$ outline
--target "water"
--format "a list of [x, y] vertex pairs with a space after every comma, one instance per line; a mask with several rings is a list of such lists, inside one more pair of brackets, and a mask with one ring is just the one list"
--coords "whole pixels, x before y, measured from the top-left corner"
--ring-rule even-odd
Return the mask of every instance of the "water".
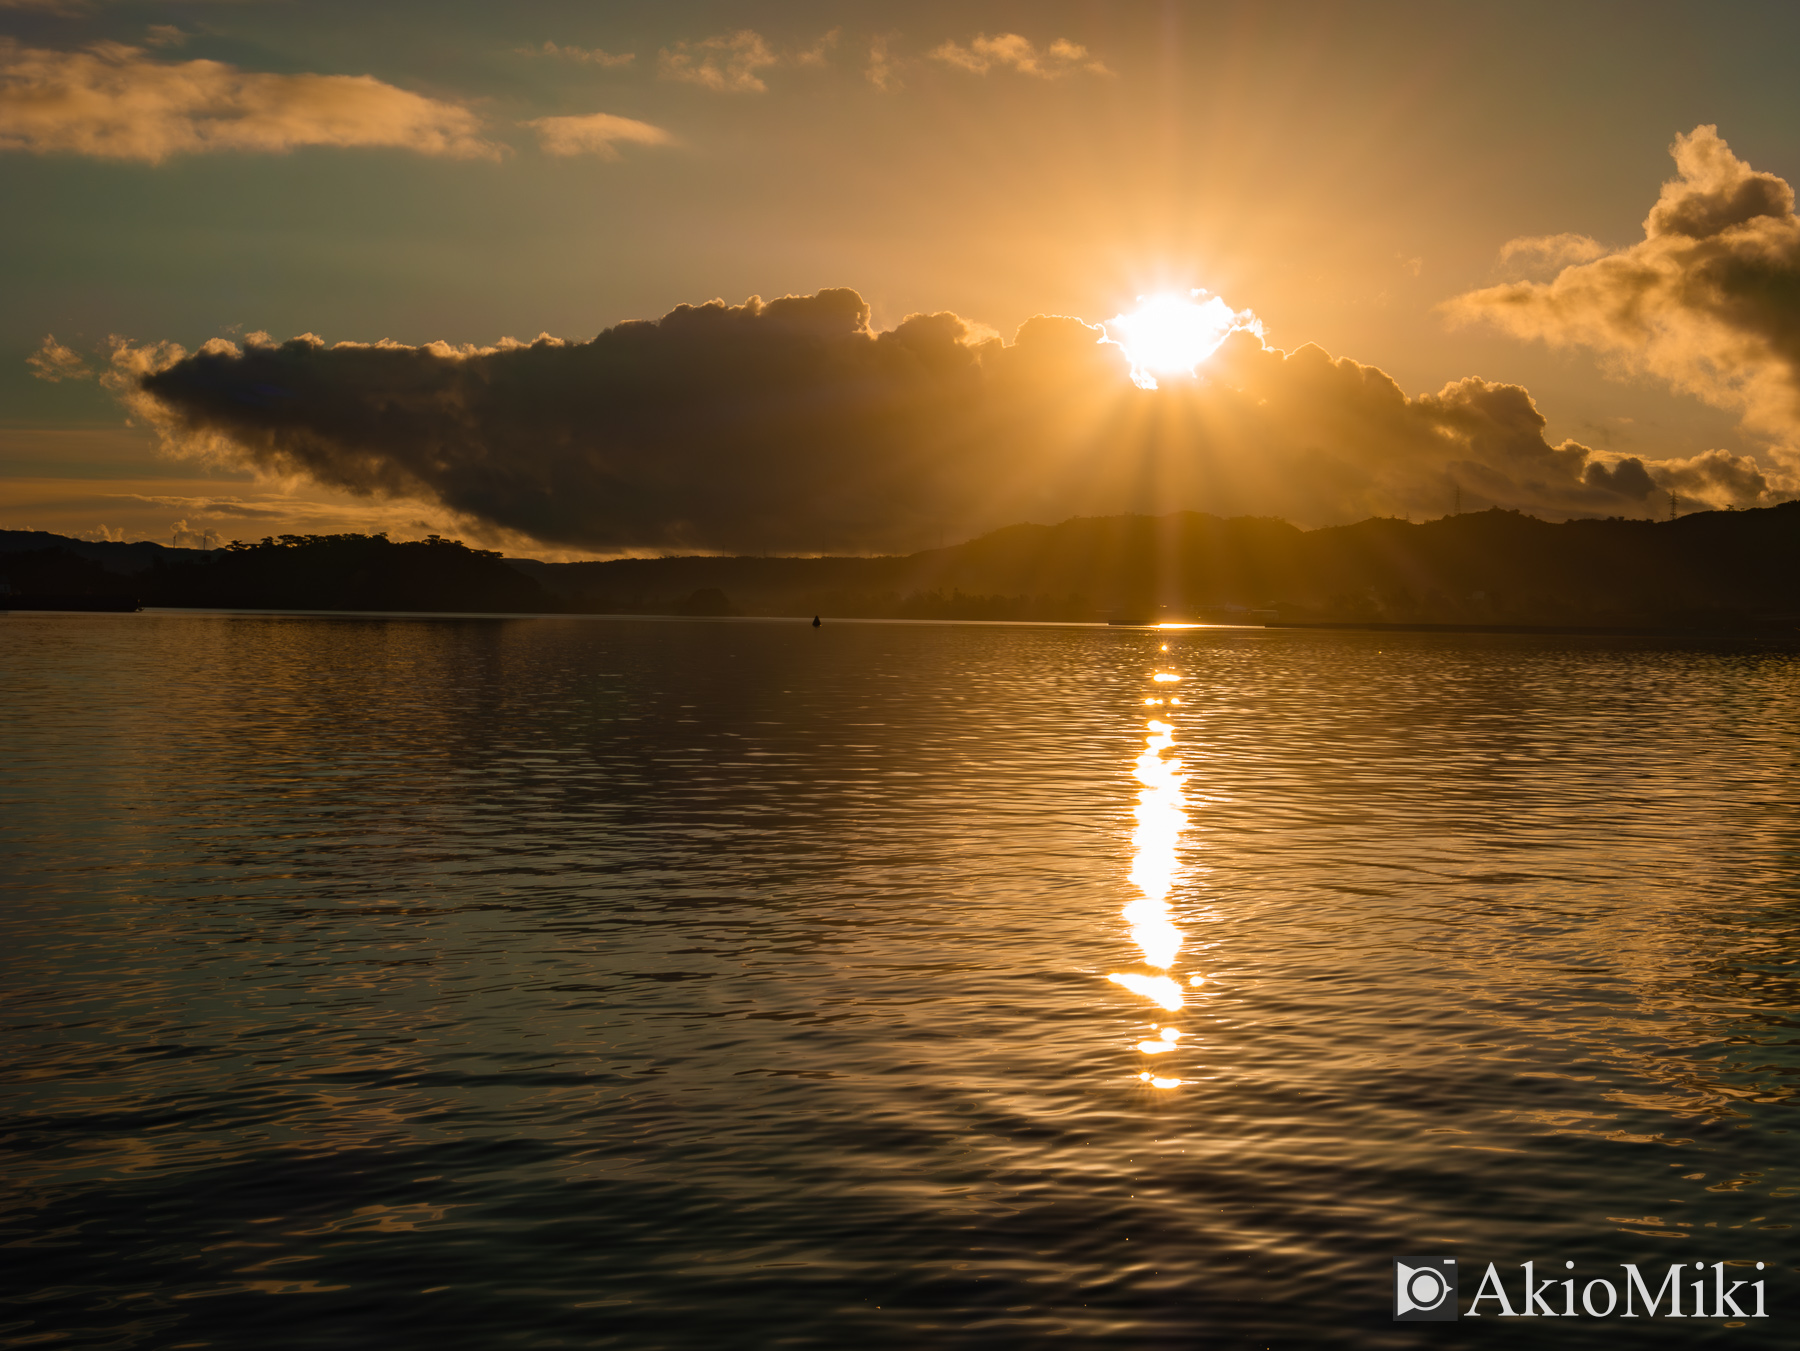
[[[0, 617], [0, 844], [5, 856], [4, 1337], [30, 1347], [883, 1347], [1792, 1346], [1796, 1338], [1796, 1010], [1800, 1003], [1800, 664], [1782, 648], [1503, 637], [965, 625], [151, 615]], [[1458, 1256], [1465, 1302], [1490, 1260], [1518, 1303], [1519, 1263], [1584, 1280], [1700, 1259], [1767, 1282], [1768, 1319], [1484, 1319], [1422, 1329], [1391, 1321], [1394, 1255]], [[1168, 978], [1182, 1005], [1172, 1012], [1110, 977]]]

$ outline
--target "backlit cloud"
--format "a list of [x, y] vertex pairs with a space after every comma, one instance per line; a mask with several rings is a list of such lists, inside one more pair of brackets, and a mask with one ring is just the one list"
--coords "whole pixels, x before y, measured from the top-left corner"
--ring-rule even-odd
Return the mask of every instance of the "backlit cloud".
[[217, 532], [203, 527], [191, 527], [185, 518], [174, 522], [171, 529], [173, 547], [180, 547], [209, 549], [216, 548], [223, 542]]
[[827, 290], [812, 296], [679, 307], [659, 320], [623, 323], [586, 342], [504, 342], [492, 348], [252, 340], [242, 347], [217, 339], [191, 356], [172, 346], [118, 346], [108, 382], [170, 450], [370, 499], [429, 503], [462, 519], [558, 545], [594, 550], [902, 551], [1020, 521], [1182, 508], [1283, 517], [1308, 526], [1401, 513], [1444, 514], [1458, 493], [1465, 510], [1500, 504], [1548, 515], [1660, 515], [1673, 488], [1688, 506], [1767, 503], [1773, 489], [1755, 462], [1718, 451], [1662, 462], [1604, 456], [1574, 441], [1547, 442], [1544, 418], [1525, 389], [1471, 378], [1410, 398], [1383, 371], [1309, 347], [1283, 352], [1248, 330], [1231, 334], [1193, 380], [1169, 380], [1156, 392], [1133, 387], [1127, 361], [1094, 324], [1040, 315], [1005, 345], [953, 314], [914, 315], [888, 332], [871, 329], [869, 308], [853, 290]]
[[816, 67], [826, 65], [841, 36], [841, 28], [833, 28], [820, 36], [811, 46], [795, 53], [793, 59], [795, 65], [804, 67], [811, 66]]
[[761, 35], [746, 28], [730, 34], [713, 36], [696, 42], [681, 42], [662, 50], [659, 56], [659, 70], [663, 78], [691, 83], [719, 92], [735, 93], [766, 92], [767, 86], [757, 72], [778, 64], [779, 58]]
[[1773, 438], [1791, 463], [1800, 458], [1800, 226], [1790, 185], [1773, 174], [1758, 172], [1732, 153], [1713, 125], [1678, 137], [1671, 149], [1680, 175], [1665, 184], [1645, 223], [1642, 242], [1565, 268], [1549, 283], [1520, 282], [1476, 291], [1451, 302], [1449, 312], [1460, 320], [1485, 320], [1516, 336], [1595, 349], [1620, 373], [1654, 375], [1717, 406], [1736, 409], [1748, 426]]
[[[113, 494], [118, 500], [176, 508], [189, 513], [254, 521], [284, 519], [294, 514], [295, 508], [288, 499], [277, 498], [265, 503], [255, 503], [239, 497], [200, 497], [159, 494]], [[320, 504], [306, 504], [317, 513]]]
[[620, 68], [630, 65], [635, 59], [635, 53], [612, 53], [600, 48], [587, 49], [545, 41], [540, 48], [519, 48], [522, 54], [539, 55], [609, 68]]
[[889, 92], [902, 88], [904, 84], [899, 71], [900, 62], [891, 50], [895, 34], [878, 35], [870, 40], [867, 63], [864, 68], [865, 78], [880, 91]]
[[281, 152], [302, 146], [397, 147], [428, 155], [492, 158], [500, 149], [480, 137], [478, 119], [468, 109], [403, 90], [368, 76], [255, 73], [214, 61], [165, 62], [148, 57], [142, 50], [108, 42], [75, 52], [32, 49], [0, 37], [0, 149], [160, 163], [172, 156], [220, 151]]
[[80, 354], [58, 342], [53, 335], [47, 335], [37, 352], [27, 358], [27, 364], [32, 368], [36, 378], [52, 383], [58, 383], [64, 380], [92, 378], [92, 372]]
[[[449, 513], [429, 511], [421, 517], [416, 506], [409, 510], [382, 503], [311, 500], [286, 493], [216, 494], [122, 493], [105, 493], [96, 499], [106, 511], [133, 518], [161, 515], [164, 520], [179, 514], [171, 525], [180, 546], [180, 531], [213, 538], [214, 542], [288, 532], [329, 531], [387, 532], [407, 538], [464, 527], [465, 522]], [[214, 547], [195, 540], [189, 547]]]
[[1606, 246], [1587, 236], [1575, 233], [1513, 238], [1502, 245], [1499, 255], [1502, 264], [1510, 263], [1530, 267], [1562, 267], [1571, 264], [1591, 261], [1609, 252]]
[[1084, 47], [1061, 37], [1040, 50], [1031, 41], [1016, 33], [994, 35], [979, 34], [966, 45], [948, 40], [928, 53], [932, 58], [950, 66], [977, 74], [984, 74], [993, 69], [1009, 69], [1017, 73], [1052, 80], [1077, 71], [1099, 74], [1112, 74], [1110, 70]]
[[651, 124], [624, 117], [601, 113], [583, 116], [563, 116], [538, 119], [522, 124], [535, 129], [544, 152], [555, 156], [594, 155], [604, 160], [615, 161], [621, 159], [618, 144], [667, 145], [675, 142], [672, 133]]

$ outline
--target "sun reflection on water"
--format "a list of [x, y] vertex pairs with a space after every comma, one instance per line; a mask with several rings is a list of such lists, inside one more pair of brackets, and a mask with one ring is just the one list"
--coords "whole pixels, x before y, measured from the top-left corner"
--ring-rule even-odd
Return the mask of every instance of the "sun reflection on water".
[[[1181, 760], [1171, 753], [1176, 728], [1159, 717], [1146, 723], [1146, 742], [1134, 765], [1134, 776], [1141, 786], [1134, 811], [1133, 863], [1129, 878], [1139, 893], [1122, 911], [1145, 965], [1160, 973], [1114, 972], [1107, 979], [1173, 1013], [1186, 1005], [1182, 985], [1168, 973], [1181, 951], [1184, 936], [1172, 920], [1169, 899], [1178, 871], [1178, 846], [1187, 821]], [[1165, 1055], [1175, 1050], [1182, 1033], [1178, 1028], [1152, 1026], [1158, 1036], [1137, 1041], [1136, 1049], [1144, 1055]], [[1143, 1072], [1137, 1077], [1159, 1089], [1180, 1086], [1181, 1079]], [[1157, 685], [1175, 684], [1182, 678], [1173, 672], [1154, 672], [1151, 679]], [[1196, 974], [1187, 980], [1190, 987], [1203, 983]], [[1145, 699], [1146, 704], [1161, 705], [1162, 700]]]
[[1108, 975], [1108, 979], [1156, 1003], [1168, 1011], [1174, 1011], [1183, 1007], [1185, 1001], [1180, 986], [1167, 976], [1149, 976], [1133, 973], [1113, 973]]
[[1130, 879], [1142, 894], [1125, 908], [1124, 915], [1132, 927], [1132, 936], [1150, 966], [1165, 970], [1172, 965], [1181, 947], [1181, 933], [1170, 920], [1167, 900], [1177, 868], [1176, 848], [1187, 821], [1181, 787], [1180, 760], [1162, 756], [1173, 745], [1173, 725], [1154, 718], [1146, 725], [1151, 734], [1135, 764], [1135, 776], [1142, 786], [1134, 814], [1138, 825], [1133, 835], [1134, 859]]

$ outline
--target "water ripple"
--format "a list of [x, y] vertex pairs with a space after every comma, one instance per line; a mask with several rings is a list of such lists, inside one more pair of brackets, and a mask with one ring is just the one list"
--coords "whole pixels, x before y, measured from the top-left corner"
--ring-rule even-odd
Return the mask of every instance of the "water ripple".
[[[1800, 836], [1795, 655], [1775, 647], [1505, 637], [962, 625], [147, 616], [0, 618], [9, 717], [0, 728], [0, 839], [9, 881], [4, 925], [7, 1338], [89, 1346], [435, 1344], [448, 1346], [1391, 1345], [1387, 1257], [1440, 1250], [1483, 1262], [1766, 1260], [1793, 1286]], [[1615, 1346], [1616, 1328], [1534, 1325], [1534, 1344]], [[1706, 1324], [1682, 1335], [1784, 1345], [1778, 1334]]]

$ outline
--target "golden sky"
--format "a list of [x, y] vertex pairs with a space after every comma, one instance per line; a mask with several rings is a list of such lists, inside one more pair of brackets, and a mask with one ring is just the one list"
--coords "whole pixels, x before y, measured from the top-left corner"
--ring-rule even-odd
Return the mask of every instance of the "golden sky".
[[[1011, 522], [1130, 509], [1269, 513], [1306, 524], [1500, 504], [1548, 515], [1663, 515], [1670, 505], [1752, 505], [1800, 492], [1796, 222], [1796, 12], [1785, 6], [1350, 4], [128, 4], [0, 3], [0, 294], [0, 526], [165, 540], [335, 529], [438, 530], [548, 557], [669, 549], [892, 549]], [[1139, 390], [1108, 323], [1153, 295], [1198, 292], [1254, 319], [1187, 379]]]

